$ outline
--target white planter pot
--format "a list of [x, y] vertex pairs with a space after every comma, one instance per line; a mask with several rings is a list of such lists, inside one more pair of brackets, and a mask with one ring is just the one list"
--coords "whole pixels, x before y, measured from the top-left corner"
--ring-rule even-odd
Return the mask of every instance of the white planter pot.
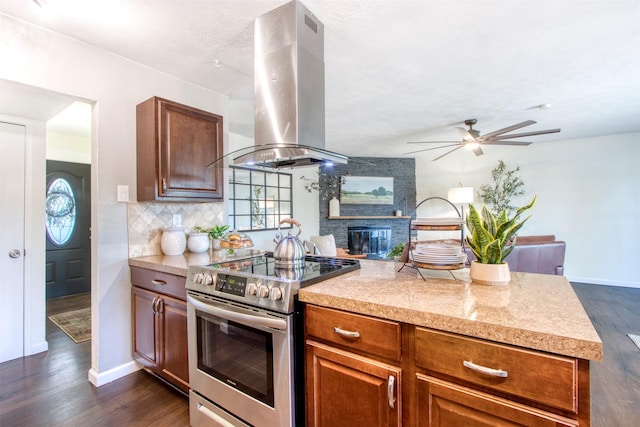
[[470, 277], [473, 283], [488, 285], [507, 285], [511, 279], [509, 267], [506, 262], [499, 264], [483, 264], [476, 261], [472, 261], [470, 269]]
[[209, 247], [209, 238], [208, 233], [190, 233], [187, 242], [187, 247], [190, 252], [197, 253], [201, 253], [207, 251]]

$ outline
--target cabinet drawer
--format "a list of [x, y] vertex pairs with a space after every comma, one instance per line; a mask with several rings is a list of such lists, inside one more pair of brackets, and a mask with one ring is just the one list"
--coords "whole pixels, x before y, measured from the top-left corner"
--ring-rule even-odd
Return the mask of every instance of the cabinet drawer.
[[473, 425], [494, 426], [512, 426], [516, 425], [538, 427], [579, 427], [579, 421], [524, 405], [431, 377], [419, 374], [416, 378], [418, 426], [469, 426]]
[[[578, 363], [576, 359], [533, 351], [421, 328], [416, 328], [415, 338], [416, 342], [416, 365], [427, 370], [457, 378], [488, 388], [518, 396], [557, 408], [577, 413], [578, 397]], [[502, 371], [504, 376], [497, 376], [492, 373], [481, 373], [483, 367]]]
[[401, 343], [401, 329], [399, 323], [331, 309], [308, 305], [305, 311], [305, 326], [307, 335], [345, 347], [369, 353], [377, 356], [400, 361]]
[[136, 286], [159, 293], [172, 296], [179, 299], [186, 301], [186, 291], [185, 286], [186, 278], [184, 277], [139, 267], [131, 266], [131, 283]]

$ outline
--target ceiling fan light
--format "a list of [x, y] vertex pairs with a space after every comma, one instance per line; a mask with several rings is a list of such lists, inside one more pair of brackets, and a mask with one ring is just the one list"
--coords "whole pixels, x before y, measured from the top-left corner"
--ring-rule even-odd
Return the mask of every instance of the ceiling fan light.
[[480, 147], [480, 144], [477, 142], [468, 142], [464, 144], [464, 147], [469, 150], [474, 150]]

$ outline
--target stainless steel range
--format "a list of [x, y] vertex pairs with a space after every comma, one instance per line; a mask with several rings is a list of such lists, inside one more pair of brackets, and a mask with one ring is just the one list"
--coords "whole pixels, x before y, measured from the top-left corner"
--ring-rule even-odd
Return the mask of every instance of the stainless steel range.
[[275, 261], [271, 253], [261, 256], [209, 265], [189, 267], [186, 283], [187, 290], [190, 391], [190, 420], [192, 426], [304, 426], [303, 342], [302, 307], [297, 301], [297, 294], [300, 288], [360, 268], [359, 261], [351, 259], [306, 256], [303, 262], [285, 268]]

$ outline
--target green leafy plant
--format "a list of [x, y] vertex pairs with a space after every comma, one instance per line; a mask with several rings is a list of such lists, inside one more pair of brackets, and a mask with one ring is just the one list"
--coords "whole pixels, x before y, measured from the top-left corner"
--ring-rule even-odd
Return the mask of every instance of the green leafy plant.
[[214, 227], [208, 228], [197, 226], [194, 227], [193, 230], [199, 233], [207, 233], [211, 239], [219, 239], [223, 237], [226, 232], [230, 227], [227, 225], [214, 225]]
[[524, 224], [531, 216], [529, 216], [520, 221], [521, 214], [534, 206], [536, 199], [535, 195], [531, 202], [525, 206], [518, 208], [513, 216], [510, 219], [505, 208], [496, 216], [484, 204], [482, 208], [482, 217], [473, 205], [469, 205], [469, 212], [466, 218], [466, 223], [469, 233], [466, 237], [466, 242], [476, 257], [478, 263], [489, 264], [501, 264], [513, 249], [516, 242], [516, 234]]
[[478, 194], [484, 204], [490, 206], [494, 215], [498, 215], [501, 211], [506, 209], [508, 214], [512, 213], [516, 208], [511, 205], [511, 199], [524, 194], [523, 187], [524, 183], [518, 175], [520, 168], [519, 166], [513, 169], [508, 169], [506, 164], [500, 159], [497, 165], [491, 172], [493, 184], [481, 184]]
[[392, 259], [396, 257], [400, 257], [402, 254], [404, 250], [406, 243], [397, 243], [386, 256], [388, 259]]

